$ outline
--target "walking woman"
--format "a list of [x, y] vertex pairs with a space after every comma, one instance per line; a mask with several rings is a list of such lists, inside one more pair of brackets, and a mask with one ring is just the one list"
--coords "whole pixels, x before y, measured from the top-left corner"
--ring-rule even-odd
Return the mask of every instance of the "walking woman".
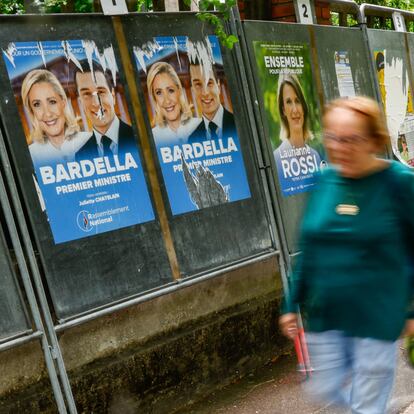
[[411, 277], [414, 273], [409, 263], [414, 247], [408, 240], [414, 233], [414, 176], [406, 167], [394, 161], [387, 161], [376, 156], [383, 151], [388, 140], [388, 133], [377, 103], [366, 97], [334, 100], [326, 109], [324, 116], [325, 144], [331, 167], [324, 170], [320, 177], [318, 186], [310, 196], [304, 218], [300, 243], [301, 257], [292, 275], [292, 290], [287, 302], [286, 313], [281, 316], [279, 322], [283, 333], [293, 340], [297, 334], [297, 305], [301, 305], [307, 320], [307, 339], [313, 372], [308, 385], [310, 393], [320, 399], [350, 408], [353, 414], [383, 414], [392, 388], [396, 362], [397, 340], [406, 325], [406, 333], [414, 333], [413, 313], [409, 303], [413, 297]]

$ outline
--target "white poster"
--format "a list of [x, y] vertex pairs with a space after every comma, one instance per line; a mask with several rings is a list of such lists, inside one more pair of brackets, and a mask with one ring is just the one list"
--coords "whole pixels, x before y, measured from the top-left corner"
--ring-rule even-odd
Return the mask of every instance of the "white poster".
[[334, 55], [335, 61], [335, 67], [338, 85], [340, 97], [353, 97], [356, 95], [355, 92], [353, 79], [349, 60], [348, 51], [336, 51]]

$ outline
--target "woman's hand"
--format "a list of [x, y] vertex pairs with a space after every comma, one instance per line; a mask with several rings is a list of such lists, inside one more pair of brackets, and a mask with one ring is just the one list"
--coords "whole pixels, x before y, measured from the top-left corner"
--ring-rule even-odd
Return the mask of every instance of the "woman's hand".
[[413, 336], [414, 334], [414, 319], [407, 319], [405, 325], [402, 335], [404, 337], [409, 336]]
[[288, 314], [283, 314], [279, 319], [279, 325], [282, 332], [285, 336], [292, 340], [294, 340], [298, 334], [298, 326], [297, 319], [298, 321], [297, 314], [295, 313], [286, 313]]

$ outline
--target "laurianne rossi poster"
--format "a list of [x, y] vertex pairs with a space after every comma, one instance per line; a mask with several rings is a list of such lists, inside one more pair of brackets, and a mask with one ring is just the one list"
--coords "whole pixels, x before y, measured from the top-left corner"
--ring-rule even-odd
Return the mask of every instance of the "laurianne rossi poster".
[[254, 41], [254, 48], [262, 97], [264, 104], [264, 110], [281, 192], [283, 196], [289, 196], [308, 191], [315, 185], [317, 172], [326, 166], [325, 156], [322, 144], [320, 117], [318, 102], [313, 79], [308, 45], [302, 44]]

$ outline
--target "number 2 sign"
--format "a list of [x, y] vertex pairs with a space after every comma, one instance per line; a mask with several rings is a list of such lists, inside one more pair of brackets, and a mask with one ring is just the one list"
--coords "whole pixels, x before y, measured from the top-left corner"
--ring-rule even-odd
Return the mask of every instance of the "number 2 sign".
[[128, 12], [127, 6], [125, 0], [101, 0], [101, 4], [104, 14], [111, 15], [123, 14], [127, 14]]
[[297, 0], [297, 9], [299, 17], [299, 22], [303, 24], [314, 24], [312, 11], [311, 7], [310, 0]]
[[401, 13], [397, 12], [394, 12], [392, 15], [395, 31], [401, 32], [405, 32], [406, 30], [405, 22], [404, 18]]

